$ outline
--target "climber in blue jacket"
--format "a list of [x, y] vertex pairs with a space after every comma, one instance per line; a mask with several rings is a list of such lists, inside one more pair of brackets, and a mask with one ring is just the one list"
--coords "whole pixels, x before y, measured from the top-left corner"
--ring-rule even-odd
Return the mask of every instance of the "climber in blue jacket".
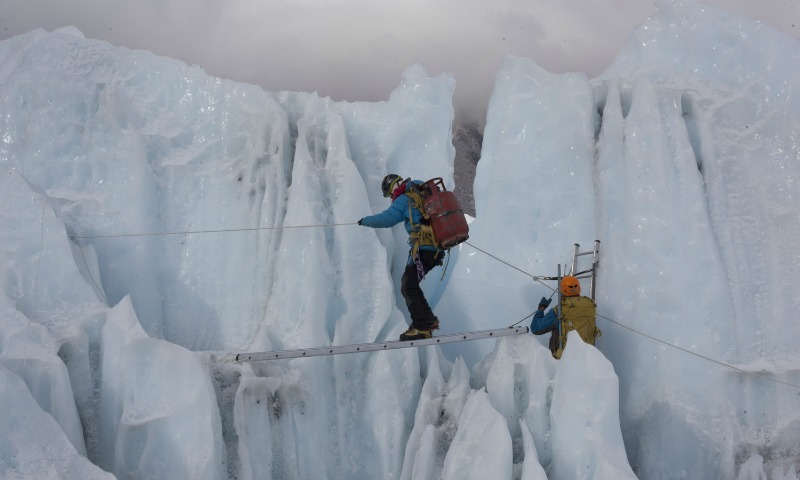
[[383, 179], [381, 187], [384, 197], [393, 199], [391, 205], [383, 212], [360, 219], [357, 224], [373, 228], [389, 228], [403, 221], [406, 230], [409, 234], [409, 243], [411, 247], [407, 264], [402, 277], [401, 292], [405, 300], [412, 322], [408, 330], [399, 337], [401, 341], [432, 338], [432, 330], [439, 329], [439, 322], [429, 305], [420, 286], [420, 282], [430, 270], [443, 263], [445, 251], [437, 247], [431, 233], [427, 235], [422, 227], [426, 221], [420, 210], [407, 188], [414, 184], [421, 185], [421, 181], [408, 179], [404, 180], [399, 175], [389, 174]]

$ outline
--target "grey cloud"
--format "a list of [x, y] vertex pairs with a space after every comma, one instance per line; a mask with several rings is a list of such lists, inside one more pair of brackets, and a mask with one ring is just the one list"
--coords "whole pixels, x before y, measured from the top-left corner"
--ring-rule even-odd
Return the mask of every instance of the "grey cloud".
[[[583, 71], [590, 77], [600, 74], [622, 47], [632, 29], [655, 11], [655, 3], [648, 0], [503, 0], [489, 1], [439, 0], [409, 0], [402, 2], [383, 0], [135, 0], [0, 0], [0, 40], [39, 27], [49, 30], [70, 25], [80, 28], [87, 37], [105, 40], [116, 45], [145, 50], [201, 66], [212, 75], [257, 84], [270, 91], [289, 90], [317, 92], [337, 100], [374, 101], [386, 99], [399, 82], [402, 71], [411, 64], [422, 63], [430, 73], [449, 72], [458, 82], [454, 100], [457, 113], [481, 123], [504, 54], [529, 57], [551, 72]], [[706, 2], [756, 18], [797, 37], [798, 12], [794, 0], [755, 2], [748, 0], [710, 0]]]

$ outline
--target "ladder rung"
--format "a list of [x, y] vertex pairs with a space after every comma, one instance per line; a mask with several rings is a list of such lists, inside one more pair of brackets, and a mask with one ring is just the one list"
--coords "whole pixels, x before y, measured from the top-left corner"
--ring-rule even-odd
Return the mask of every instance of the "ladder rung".
[[530, 331], [526, 325], [506, 328], [464, 333], [442, 335], [428, 339], [405, 341], [392, 341], [335, 346], [265, 352], [246, 353], [236, 354], [235, 361], [255, 361], [310, 357], [352, 353], [357, 353], [408, 348], [476, 340], [514, 335], [526, 334]]

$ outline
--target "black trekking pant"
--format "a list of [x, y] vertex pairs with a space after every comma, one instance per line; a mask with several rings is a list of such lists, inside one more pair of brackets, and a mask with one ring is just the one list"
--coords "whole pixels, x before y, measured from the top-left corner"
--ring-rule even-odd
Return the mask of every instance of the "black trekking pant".
[[412, 322], [412, 327], [422, 330], [429, 330], [437, 320], [428, 303], [420, 286], [421, 279], [433, 268], [442, 264], [445, 255], [445, 251], [432, 251], [419, 249], [417, 258], [411, 264], [406, 266], [402, 277], [401, 292], [405, 300]]

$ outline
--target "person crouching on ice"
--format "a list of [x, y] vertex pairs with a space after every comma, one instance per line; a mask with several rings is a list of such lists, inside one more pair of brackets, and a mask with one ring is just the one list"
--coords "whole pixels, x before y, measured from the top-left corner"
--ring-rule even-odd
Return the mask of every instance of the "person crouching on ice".
[[542, 297], [534, 314], [530, 328], [531, 334], [540, 335], [551, 332], [549, 347], [554, 358], [560, 359], [566, 346], [568, 331], [577, 330], [583, 341], [594, 346], [596, 337], [602, 334], [596, 326], [596, 304], [591, 298], [582, 296], [580, 282], [575, 276], [567, 275], [560, 280], [561, 298], [560, 305], [552, 309], [545, 315], [544, 310], [549, 306], [551, 299]]
[[432, 268], [442, 265], [446, 252], [438, 248], [435, 243], [430, 228], [425, 228], [425, 220], [419, 202], [419, 196], [414, 196], [413, 189], [406, 189], [413, 184], [422, 185], [421, 181], [408, 179], [404, 180], [399, 175], [389, 174], [383, 179], [381, 187], [384, 197], [393, 199], [391, 205], [383, 212], [360, 219], [357, 224], [373, 228], [390, 228], [402, 221], [409, 236], [410, 247], [408, 262], [402, 276], [401, 292], [405, 300], [412, 323], [408, 330], [399, 336], [401, 341], [432, 338], [432, 330], [439, 329], [439, 322], [429, 305], [420, 286], [420, 282]]

